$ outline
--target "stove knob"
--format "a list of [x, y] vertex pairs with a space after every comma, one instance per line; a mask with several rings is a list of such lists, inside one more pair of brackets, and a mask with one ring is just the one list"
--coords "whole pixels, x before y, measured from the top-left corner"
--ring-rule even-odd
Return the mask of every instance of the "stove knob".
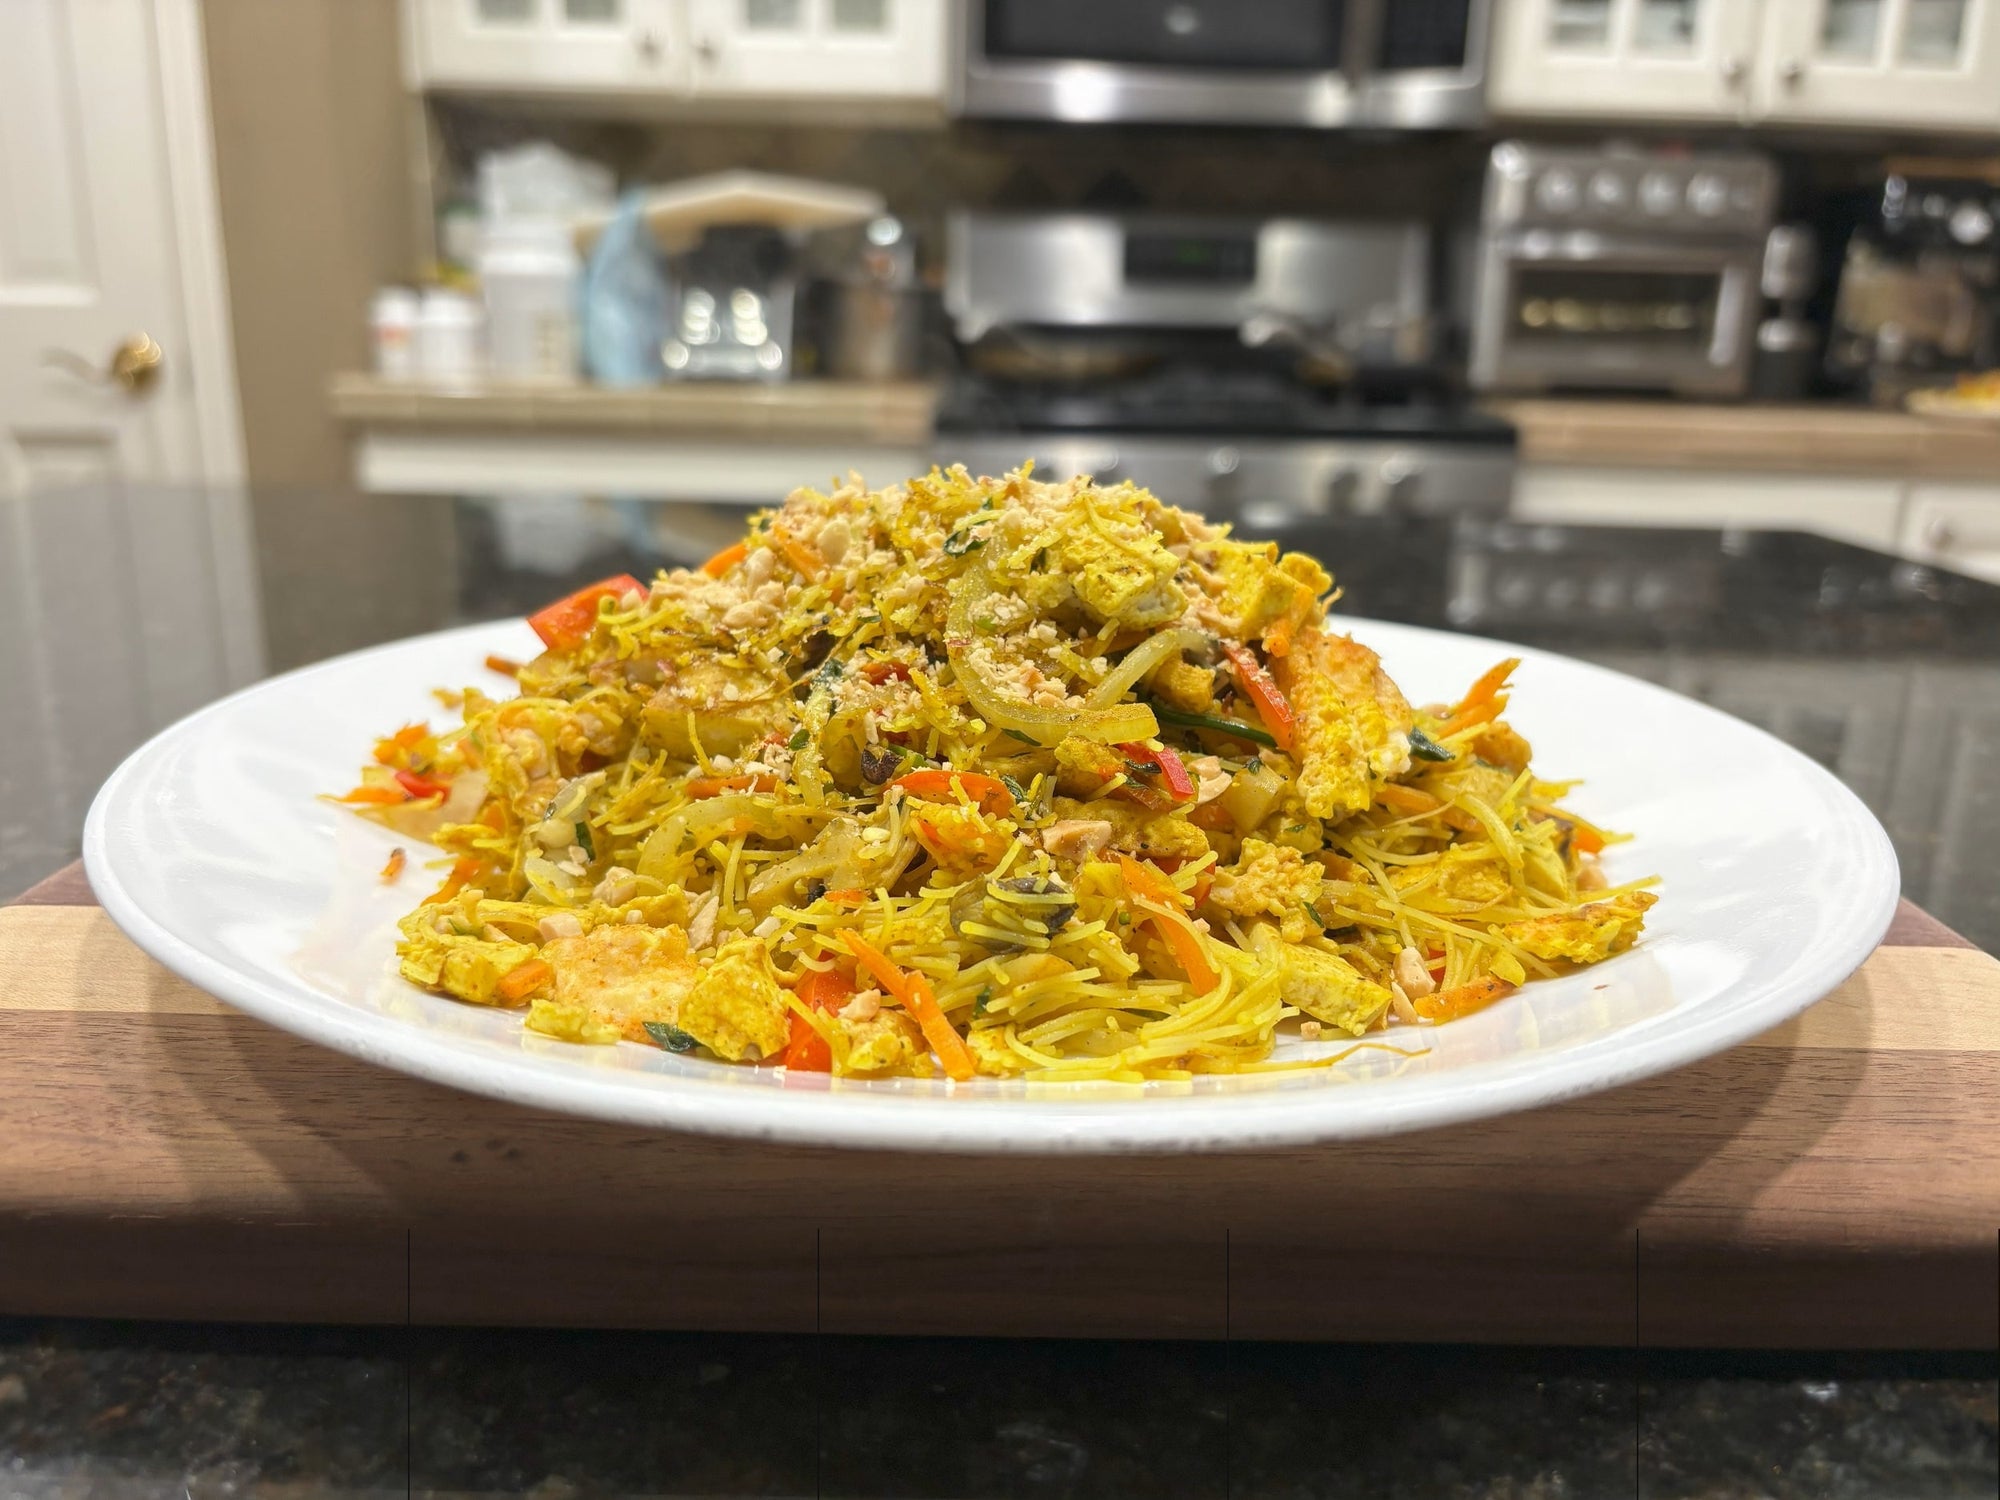
[[1541, 207], [1553, 213], [1563, 214], [1573, 211], [1580, 203], [1581, 193], [1577, 179], [1571, 172], [1561, 169], [1551, 169], [1544, 172], [1536, 183], [1535, 197]]
[[1406, 515], [1414, 513], [1421, 492], [1421, 471], [1401, 455], [1384, 460], [1379, 472], [1382, 485], [1382, 510], [1392, 515]]
[[1686, 198], [1690, 207], [1698, 216], [1712, 218], [1724, 212], [1728, 205], [1729, 187], [1725, 179], [1713, 173], [1699, 173], [1689, 181]]
[[1219, 478], [1236, 473], [1241, 463], [1240, 451], [1233, 446], [1225, 445], [1211, 450], [1205, 459], [1209, 475]]
[[1663, 171], [1654, 171], [1646, 174], [1640, 183], [1639, 199], [1646, 212], [1655, 216], [1665, 216], [1671, 214], [1680, 206], [1681, 190], [1675, 176]]
[[1334, 471], [1327, 481], [1325, 510], [1333, 516], [1345, 516], [1353, 513], [1360, 486], [1360, 474], [1353, 465], [1345, 465]]
[[1205, 465], [1207, 472], [1204, 488], [1211, 508], [1220, 511], [1234, 506], [1240, 476], [1241, 456], [1236, 447], [1224, 445], [1211, 450], [1206, 456]]
[[1628, 187], [1625, 178], [1616, 171], [1605, 169], [1597, 172], [1589, 180], [1589, 193], [1593, 207], [1602, 212], [1614, 212], [1624, 209], [1628, 199]]

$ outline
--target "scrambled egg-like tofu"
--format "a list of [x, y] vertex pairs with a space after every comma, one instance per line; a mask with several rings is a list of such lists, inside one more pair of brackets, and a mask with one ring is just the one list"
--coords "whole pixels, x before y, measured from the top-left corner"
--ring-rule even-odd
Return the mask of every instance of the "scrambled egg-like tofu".
[[1212, 713], [1215, 708], [1214, 671], [1177, 658], [1155, 670], [1150, 682], [1151, 691], [1160, 701], [1171, 707], [1194, 713]]
[[641, 712], [646, 740], [676, 756], [694, 758], [689, 715], [693, 716], [704, 752], [735, 756], [774, 733], [789, 733], [796, 709], [784, 683], [720, 664], [713, 659], [699, 657], [667, 669], [670, 677], [653, 695]]
[[540, 955], [556, 971], [551, 994], [534, 1002], [527, 1023], [530, 1028], [568, 1040], [607, 1043], [622, 1039], [647, 1042], [646, 1021], [684, 1026], [678, 1017], [698, 973], [685, 933], [678, 926], [663, 929], [614, 922], [577, 937], [558, 938], [545, 944]]
[[677, 1026], [724, 1059], [731, 1062], [780, 1054], [789, 1039], [789, 1011], [783, 993], [770, 972], [765, 944], [754, 937], [729, 942], [712, 962], [705, 967], [680, 1007]]
[[1658, 899], [1652, 892], [1629, 892], [1564, 913], [1558, 913], [1507, 924], [1498, 931], [1543, 960], [1565, 959], [1581, 964], [1595, 963], [1629, 948], [1643, 928], [1644, 914]]
[[1081, 820], [1106, 822], [1112, 828], [1106, 845], [1113, 850], [1146, 857], [1170, 857], [1190, 861], [1208, 853], [1210, 846], [1202, 831], [1178, 814], [1155, 814], [1134, 804], [1106, 797], [1087, 803], [1058, 795], [1051, 803], [1053, 821]]
[[400, 974], [412, 983], [475, 1004], [509, 1004], [495, 993], [498, 983], [509, 971], [536, 956], [532, 945], [472, 933], [439, 933], [435, 923], [450, 916], [438, 905], [419, 907], [398, 923], [404, 939], [398, 944]]
[[1283, 618], [1303, 626], [1318, 614], [1318, 599], [1331, 585], [1331, 578], [1317, 562], [1297, 552], [1280, 556], [1276, 543], [1217, 542], [1218, 572], [1225, 584], [1218, 611], [1234, 626], [1236, 635], [1253, 636]]
[[928, 1046], [916, 1021], [902, 1011], [885, 1009], [866, 1020], [850, 1020], [836, 1015], [833, 1021], [849, 1042], [848, 1073], [875, 1076], [930, 1076], [933, 1070]]
[[1367, 808], [1372, 799], [1371, 779], [1400, 776], [1409, 769], [1409, 732], [1415, 721], [1409, 704], [1382, 668], [1377, 654], [1347, 637], [1326, 634], [1313, 626], [1297, 632], [1290, 653], [1273, 661], [1274, 675], [1293, 711], [1301, 766], [1298, 785], [1307, 808], [1316, 818], [1339, 818]]
[[1325, 871], [1318, 863], [1305, 860], [1295, 848], [1274, 845], [1254, 837], [1245, 839], [1237, 862], [1216, 872], [1208, 902], [1241, 918], [1276, 917], [1285, 942], [1299, 942], [1318, 928], [1305, 909], [1319, 897]]
[[1124, 520], [1100, 517], [1095, 525], [1089, 515], [1076, 511], [1065, 516], [1048, 549], [1046, 572], [1068, 578], [1077, 600], [1095, 620], [1137, 627], [1161, 625], [1178, 618], [1186, 606], [1185, 592], [1172, 581], [1181, 561], [1151, 529]]
[[1391, 882], [1400, 893], [1419, 886], [1427, 893], [1478, 906], [1485, 906], [1509, 897], [1514, 890], [1507, 870], [1501, 860], [1476, 855], [1468, 858], [1455, 848], [1446, 850], [1437, 864], [1392, 866], [1387, 870]]
[[1365, 978], [1344, 959], [1315, 948], [1292, 944], [1267, 923], [1257, 923], [1246, 932], [1257, 954], [1280, 969], [1280, 992], [1287, 1003], [1327, 1025], [1336, 1026], [1356, 1036], [1365, 1032], [1387, 1009], [1392, 998], [1388, 989]]

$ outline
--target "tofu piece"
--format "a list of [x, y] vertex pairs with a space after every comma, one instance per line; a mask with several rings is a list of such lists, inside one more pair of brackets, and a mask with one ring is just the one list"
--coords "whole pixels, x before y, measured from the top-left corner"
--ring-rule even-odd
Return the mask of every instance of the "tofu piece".
[[1277, 918], [1280, 934], [1287, 943], [1298, 943], [1320, 927], [1305, 910], [1318, 898], [1325, 875], [1321, 865], [1305, 860], [1297, 849], [1279, 846], [1254, 837], [1244, 839], [1238, 861], [1217, 871], [1208, 899], [1211, 904], [1240, 918]]
[[1059, 743], [1055, 750], [1057, 791], [1068, 796], [1086, 798], [1094, 794], [1113, 778], [1126, 772], [1126, 758], [1111, 745], [1072, 737]]
[[1079, 603], [1094, 620], [1140, 627], [1164, 624], [1179, 617], [1186, 605], [1185, 593], [1172, 581], [1181, 561], [1145, 526], [1105, 519], [1096, 524], [1079, 507], [1064, 517], [1051, 547], [1046, 571], [1067, 577]]
[[1214, 670], [1177, 659], [1158, 668], [1150, 679], [1150, 687], [1155, 697], [1168, 706], [1192, 713], [1213, 713], [1215, 709]]
[[732, 1062], [772, 1056], [782, 1052], [789, 1038], [789, 1010], [783, 993], [770, 972], [764, 943], [754, 937], [728, 943], [702, 970], [680, 1007], [677, 1026], [724, 1059]]
[[753, 673], [736, 670], [712, 660], [697, 660], [671, 668], [668, 680], [653, 694], [641, 713], [646, 741], [686, 760], [694, 757], [694, 743], [689, 731], [689, 715], [693, 714], [702, 747], [707, 753], [735, 756], [772, 734], [786, 732], [795, 716], [795, 706], [783, 683]]
[[553, 939], [542, 947], [541, 956], [556, 972], [550, 996], [534, 1003], [527, 1024], [532, 1029], [573, 1041], [606, 1043], [622, 1039], [647, 1042], [646, 1022], [682, 1025], [679, 1016], [698, 973], [685, 933], [677, 927], [660, 928], [614, 923], [579, 936]]
[[1447, 850], [1439, 865], [1414, 865], [1392, 866], [1389, 871], [1391, 883], [1400, 891], [1422, 884], [1422, 895], [1436, 895], [1472, 906], [1487, 906], [1508, 897], [1514, 890], [1507, 871], [1501, 860], [1489, 858], [1463, 858], [1459, 849]]
[[1365, 1032], [1387, 1009], [1392, 998], [1388, 989], [1367, 979], [1338, 955], [1286, 942], [1270, 924], [1257, 923], [1246, 932], [1257, 955], [1278, 967], [1282, 999], [1316, 1020], [1358, 1036]]
[[934, 1071], [929, 1049], [915, 1020], [902, 1011], [884, 1009], [868, 1020], [852, 1021], [836, 1015], [835, 1024], [847, 1038], [850, 1048], [843, 1074], [858, 1076], [930, 1076]]
[[447, 910], [439, 905], [426, 905], [405, 916], [398, 925], [404, 936], [398, 944], [400, 974], [410, 983], [478, 1005], [512, 1004], [497, 995], [496, 987], [505, 974], [536, 955], [532, 944], [436, 931], [435, 923]]
[[1141, 856], [1177, 857], [1184, 860], [1199, 858], [1211, 849], [1203, 832], [1177, 813], [1157, 813], [1110, 797], [1085, 804], [1060, 795], [1052, 800], [1052, 813], [1055, 821], [1079, 820], [1102, 821], [1110, 824], [1109, 849]]
[[1308, 811], [1321, 819], [1337, 819], [1366, 808], [1372, 799], [1371, 780], [1400, 776], [1409, 770], [1409, 731], [1415, 721], [1410, 706], [1382, 668], [1376, 653], [1344, 636], [1327, 634], [1311, 626], [1296, 633], [1290, 653], [1272, 662], [1274, 676], [1292, 708], [1297, 724], [1297, 750], [1301, 763], [1298, 787]]
[[1225, 585], [1218, 608], [1242, 637], [1254, 637], [1279, 619], [1290, 619], [1296, 627], [1309, 625], [1319, 612], [1318, 598], [1331, 584], [1331, 579], [1317, 563], [1300, 553], [1280, 555], [1276, 543], [1218, 542], [1218, 571]]
[[1551, 914], [1505, 925], [1499, 929], [1501, 935], [1517, 943], [1539, 958], [1592, 964], [1630, 948], [1643, 928], [1644, 914], [1658, 899], [1652, 892], [1635, 891], [1580, 907], [1572, 912]]

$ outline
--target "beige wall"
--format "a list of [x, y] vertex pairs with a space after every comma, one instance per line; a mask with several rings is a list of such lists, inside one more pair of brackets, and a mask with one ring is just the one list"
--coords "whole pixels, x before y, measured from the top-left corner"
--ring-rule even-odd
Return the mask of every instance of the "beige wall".
[[449, 609], [450, 530], [448, 502], [360, 495], [352, 486], [345, 433], [328, 415], [325, 392], [330, 373], [367, 364], [367, 302], [376, 285], [412, 278], [417, 240], [410, 166], [417, 121], [400, 85], [396, 0], [203, 0], [219, 192], [250, 481], [273, 667], [282, 667], [442, 624]]

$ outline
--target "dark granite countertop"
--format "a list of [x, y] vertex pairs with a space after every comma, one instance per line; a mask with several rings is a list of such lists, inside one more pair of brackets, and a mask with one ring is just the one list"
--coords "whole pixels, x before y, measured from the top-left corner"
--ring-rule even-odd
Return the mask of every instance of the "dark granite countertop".
[[1993, 1360], [1952, 1356], [1742, 1356], [1257, 1345], [866, 1340], [714, 1335], [266, 1329], [0, 1323], [0, 1496], [132, 1496], [595, 1496], [1270, 1497], [1274, 1500], [1624, 1500], [1988, 1500], [2000, 1481]]

